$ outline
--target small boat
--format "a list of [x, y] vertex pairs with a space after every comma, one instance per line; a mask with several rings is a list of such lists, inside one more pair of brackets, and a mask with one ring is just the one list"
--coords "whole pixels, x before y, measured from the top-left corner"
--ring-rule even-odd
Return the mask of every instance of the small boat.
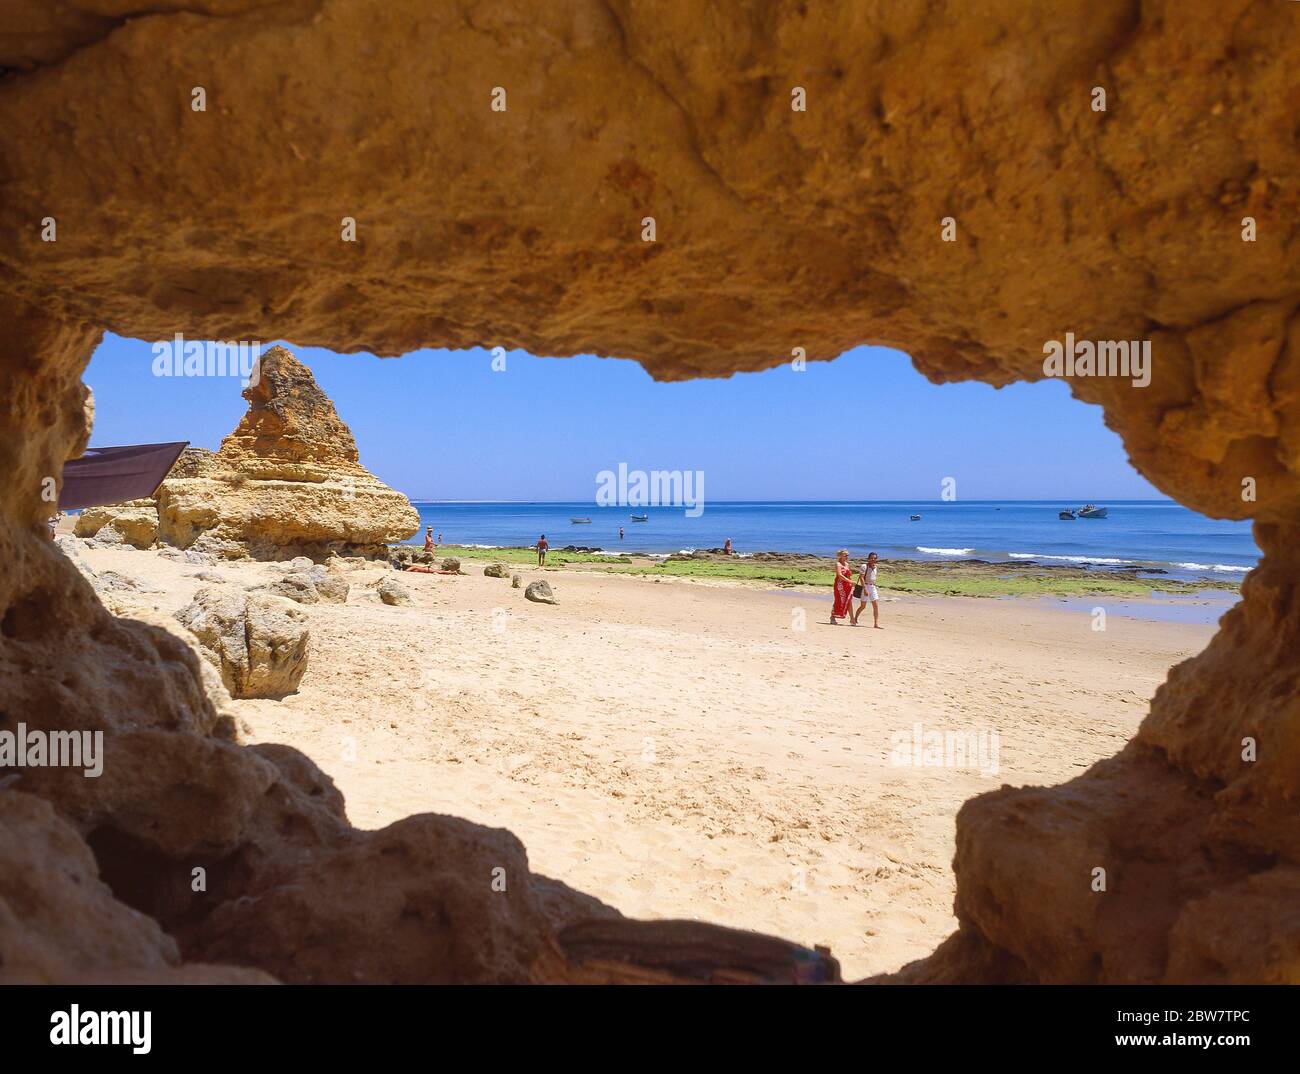
[[1091, 504], [1087, 504], [1077, 510], [1077, 517], [1082, 518], [1101, 518], [1103, 519], [1107, 517], [1108, 509]]
[[633, 522], [648, 522], [648, 515], [632, 515], [629, 519]]
[[571, 517], [570, 521], [573, 524], [590, 524], [592, 520], [588, 517]]
[[1071, 510], [1060, 510], [1058, 517], [1062, 520], [1074, 520], [1076, 517], [1075, 513]]
[[921, 520], [921, 515], [917, 514], [911, 514], [910, 517], [910, 521], [917, 521]]

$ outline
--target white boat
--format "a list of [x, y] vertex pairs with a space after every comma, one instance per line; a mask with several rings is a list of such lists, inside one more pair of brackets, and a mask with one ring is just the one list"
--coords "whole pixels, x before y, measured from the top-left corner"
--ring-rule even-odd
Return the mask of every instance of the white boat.
[[1108, 508], [1098, 506], [1091, 504], [1086, 504], [1077, 511], [1077, 518], [1107, 518]]
[[570, 517], [571, 524], [590, 524], [592, 520], [588, 517]]
[[631, 515], [629, 519], [633, 522], [648, 522], [648, 515]]

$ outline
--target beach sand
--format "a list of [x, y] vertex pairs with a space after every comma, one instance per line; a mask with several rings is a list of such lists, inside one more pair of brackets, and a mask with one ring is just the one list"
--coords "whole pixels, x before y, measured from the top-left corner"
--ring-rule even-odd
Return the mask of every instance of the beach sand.
[[[482, 577], [482, 564], [466, 561], [464, 577], [402, 574], [414, 604], [386, 607], [367, 585], [389, 572], [374, 566], [348, 573], [353, 586], [347, 605], [305, 605], [312, 634], [310, 666], [298, 693], [281, 701], [234, 702], [250, 741], [287, 743], [306, 752], [338, 783], [356, 826], [376, 829], [411, 813], [440, 812], [511, 830], [525, 843], [532, 869], [595, 896], [630, 916], [697, 918], [830, 946], [849, 979], [891, 970], [929, 952], [952, 931], [954, 817], [963, 800], [1001, 785], [1058, 784], [1115, 752], [1131, 737], [1170, 666], [1204, 648], [1213, 626], [1121, 619], [1113, 603], [1105, 632], [1094, 631], [1088, 610], [1058, 610], [1039, 601], [891, 595], [882, 567], [882, 629], [828, 625], [829, 592], [709, 581], [610, 575], [564, 568], [544, 572], [560, 604], [531, 605], [508, 581]], [[273, 576], [277, 568], [252, 562], [204, 568], [133, 550], [82, 546], [85, 561], [158, 587], [123, 599], [166, 612], [185, 606], [207, 569], [245, 586]], [[910, 742], [919, 723], [922, 731], [998, 733], [997, 771], [891, 764], [896, 735]], [[544, 573], [522, 568], [525, 583]]]

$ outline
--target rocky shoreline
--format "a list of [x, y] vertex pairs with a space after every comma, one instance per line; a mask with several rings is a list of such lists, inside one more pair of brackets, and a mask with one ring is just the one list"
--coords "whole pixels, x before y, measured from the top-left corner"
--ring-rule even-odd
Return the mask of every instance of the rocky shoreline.
[[[1147, 586], [1154, 590], [1189, 593], [1204, 590], [1239, 591], [1240, 581], [1227, 579], [1190, 580], [1171, 578], [1163, 568], [1089, 564], [1060, 564], [1029, 559], [1006, 562], [981, 559], [939, 560], [881, 559], [881, 589], [893, 588], [900, 580], [971, 580], [977, 582], [1029, 583], [1045, 580], [1055, 585], [1077, 585], [1081, 592], [1096, 584]], [[619, 566], [636, 567], [699, 568], [699, 573], [720, 573], [743, 579], [747, 576], [780, 584], [821, 584], [834, 570], [834, 558], [807, 553], [766, 551], [741, 555], [725, 553], [720, 547], [666, 555], [636, 551], [617, 552], [585, 546], [568, 545], [549, 549], [548, 563], [616, 570]], [[476, 559], [532, 557], [536, 550], [527, 546], [480, 548], [472, 546], [444, 546], [432, 554], [415, 545], [397, 545], [390, 548], [392, 557], [402, 562], [431, 563], [452, 548], [457, 556]]]

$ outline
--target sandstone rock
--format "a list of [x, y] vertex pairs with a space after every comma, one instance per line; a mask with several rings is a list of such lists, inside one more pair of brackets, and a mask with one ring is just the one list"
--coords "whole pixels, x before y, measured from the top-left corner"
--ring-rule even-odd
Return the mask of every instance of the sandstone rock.
[[525, 597], [528, 601], [553, 605], [557, 603], [551, 588], [548, 582], [542, 580], [529, 583], [525, 590]]
[[504, 564], [494, 563], [484, 567], [483, 572], [484, 576], [495, 578], [508, 578], [510, 573]]
[[95, 533], [110, 541], [121, 534], [131, 543], [159, 541], [222, 559], [242, 558], [283, 559], [302, 552], [318, 557], [327, 553], [379, 555], [388, 542], [403, 540], [415, 532], [420, 519], [407, 498], [382, 483], [360, 465], [355, 440], [305, 366], [283, 347], [272, 347], [262, 356], [257, 379], [242, 392], [251, 406], [235, 430], [223, 442], [219, 453], [187, 448], [152, 500], [96, 510], [77, 532]]
[[109, 888], [100, 879], [95, 857], [75, 829], [57, 815], [47, 800], [17, 791], [0, 789], [0, 984], [60, 983], [79, 973], [109, 968], [130, 967], [160, 970], [180, 962], [176, 944], [156, 922], [118, 902]]
[[261, 591], [289, 599], [301, 604], [314, 604], [322, 601], [329, 603], [345, 603], [351, 586], [346, 579], [324, 567], [318, 565], [303, 569], [295, 565], [307, 561], [293, 560], [295, 567], [269, 583], [251, 588], [256, 591]]
[[210, 587], [199, 590], [191, 604], [176, 614], [179, 621], [195, 634], [205, 654], [219, 669], [223, 683], [233, 698], [280, 698], [296, 691], [308, 662], [309, 632], [304, 614], [284, 600], [265, 594]]
[[411, 603], [410, 591], [400, 582], [396, 578], [386, 577], [377, 582], [377, 592], [382, 602], [388, 605], [407, 605]]
[[75, 527], [75, 534], [80, 537], [96, 537], [104, 543], [116, 544], [125, 543], [140, 549], [150, 548], [156, 541], [158, 534], [158, 515], [155, 501], [151, 500], [134, 500], [110, 507], [93, 507], [84, 509], [78, 516]]
[[303, 604], [314, 604], [320, 600], [313, 578], [305, 572], [294, 571], [284, 575], [272, 582], [252, 588], [256, 591], [263, 591]]
[[340, 604], [346, 603], [350, 588], [350, 584], [345, 577], [335, 571], [323, 566], [314, 566], [309, 574], [319, 598], [323, 602]]
[[513, 589], [517, 589], [521, 587], [522, 581], [521, 575], [515, 573], [511, 575], [511, 586]]
[[[547, 928], [529, 890], [527, 861], [521, 845], [510, 833], [443, 816], [414, 816], [311, 859], [271, 870], [246, 898], [224, 902], [203, 924], [190, 948], [204, 959], [256, 965], [290, 983], [402, 983], [411, 984], [528, 983]], [[504, 870], [505, 891], [490, 891], [494, 870]]]
[[448, 572], [461, 573], [461, 562], [458, 558], [452, 557], [447, 557], [442, 560], [441, 566], [441, 570]]

